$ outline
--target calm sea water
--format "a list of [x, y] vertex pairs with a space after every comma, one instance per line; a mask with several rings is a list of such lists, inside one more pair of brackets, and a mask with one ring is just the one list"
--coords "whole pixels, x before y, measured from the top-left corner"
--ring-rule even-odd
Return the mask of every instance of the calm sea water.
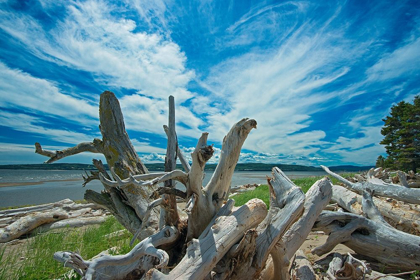
[[[59, 170], [0, 170], [0, 207], [17, 206], [31, 204], [38, 204], [54, 202], [67, 198], [74, 200], [82, 199], [86, 189], [90, 189], [99, 192], [104, 189], [100, 181], [92, 181], [86, 187], [82, 187], [83, 180], [82, 177], [83, 171]], [[234, 173], [231, 184], [233, 186], [248, 184], [262, 184], [266, 183], [266, 176], [270, 176], [272, 172], [266, 171], [259, 171], [251, 172], [243, 171]], [[292, 172], [285, 172], [288, 177], [292, 179], [301, 177], [316, 176], [321, 176], [327, 174], [323, 171], [315, 172], [308, 172], [294, 171]], [[211, 179], [212, 172], [207, 172], [204, 181], [204, 185]], [[12, 183], [14, 186], [4, 186]]]

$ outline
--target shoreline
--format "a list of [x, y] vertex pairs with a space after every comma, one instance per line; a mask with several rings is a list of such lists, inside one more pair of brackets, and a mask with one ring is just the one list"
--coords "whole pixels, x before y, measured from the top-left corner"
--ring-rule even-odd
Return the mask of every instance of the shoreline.
[[55, 180], [49, 180], [30, 182], [1, 182], [0, 184], [0, 188], [5, 187], [14, 187], [23, 186], [36, 185], [40, 185], [46, 183], [54, 182], [58, 182], [77, 181], [83, 181], [83, 179], [81, 178], [79, 179], [75, 178], [73, 179]]

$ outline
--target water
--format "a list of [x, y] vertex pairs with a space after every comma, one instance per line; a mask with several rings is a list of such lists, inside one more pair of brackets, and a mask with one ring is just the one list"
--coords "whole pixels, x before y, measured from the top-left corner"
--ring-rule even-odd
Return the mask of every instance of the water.
[[[85, 172], [78, 170], [0, 170], [0, 207], [16, 206], [38, 204], [54, 202], [67, 198], [74, 200], [81, 200], [87, 188], [99, 192], [104, 188], [99, 180], [91, 181], [86, 187], [82, 187], [83, 180], [82, 176]], [[266, 171], [243, 171], [241, 172], [235, 172], [232, 179], [231, 186], [250, 184], [267, 184], [266, 176], [270, 176], [272, 172]], [[315, 172], [293, 171], [291, 172], [285, 172], [288, 177], [292, 179], [301, 177], [316, 176], [321, 176], [327, 174], [322, 171]], [[204, 186], [209, 181], [213, 172], [206, 172], [204, 180]], [[178, 183], [177, 187], [183, 189], [182, 185]]]

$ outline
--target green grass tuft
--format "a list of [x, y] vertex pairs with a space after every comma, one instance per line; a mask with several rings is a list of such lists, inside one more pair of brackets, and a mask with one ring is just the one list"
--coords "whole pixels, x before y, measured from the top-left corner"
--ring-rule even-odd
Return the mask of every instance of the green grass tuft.
[[268, 185], [262, 185], [253, 190], [238, 194], [232, 197], [235, 201], [235, 206], [239, 206], [243, 205], [251, 199], [256, 198], [262, 199], [269, 208], [270, 194]]
[[125, 228], [118, 223], [114, 216], [110, 216], [100, 225], [96, 227], [89, 227], [81, 229], [76, 229], [68, 228], [57, 231], [53, 231], [42, 233], [34, 233], [35, 236], [27, 241], [26, 247], [5, 254], [5, 246], [0, 246], [0, 279], [54, 279], [59, 278], [71, 269], [63, 267], [63, 264], [58, 262], [53, 259], [53, 254], [58, 251], [72, 251], [77, 252], [85, 259], [89, 259], [103, 251], [116, 246], [118, 249], [112, 253], [117, 254], [124, 254], [130, 251], [132, 247], [128, 246], [132, 236], [129, 232], [120, 237], [107, 238], [106, 235]]

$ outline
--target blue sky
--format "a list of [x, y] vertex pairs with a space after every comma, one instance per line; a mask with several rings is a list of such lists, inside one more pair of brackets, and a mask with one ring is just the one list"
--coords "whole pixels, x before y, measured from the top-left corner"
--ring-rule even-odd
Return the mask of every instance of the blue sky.
[[[214, 143], [217, 153], [212, 161], [217, 162], [223, 137], [234, 123], [245, 117], [257, 119], [258, 128], [252, 131], [244, 145], [239, 161], [312, 165], [373, 165], [377, 157], [386, 151], [379, 143], [383, 137], [380, 133], [383, 118], [388, 115], [391, 106], [402, 100], [410, 102], [420, 93], [420, 2], [416, 1], [225, 1], [150, 1], [130, 0], [124, 1], [74, 0], [1, 1], [0, 8], [0, 164], [42, 163], [46, 158], [34, 153], [34, 143], [39, 142], [47, 149], [61, 149], [99, 137], [98, 103], [100, 94], [105, 90], [113, 91], [120, 100], [128, 132], [138, 153], [145, 162], [163, 161], [167, 139], [161, 126], [167, 123], [167, 97], [175, 95], [178, 139], [182, 149], [188, 156], [202, 132], [209, 132], [209, 143]], [[87, 153], [61, 161], [89, 163], [100, 156]]]

